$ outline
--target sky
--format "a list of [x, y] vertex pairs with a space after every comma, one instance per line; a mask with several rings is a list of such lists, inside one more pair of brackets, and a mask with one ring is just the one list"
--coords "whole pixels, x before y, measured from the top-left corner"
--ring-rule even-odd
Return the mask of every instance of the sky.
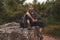
[[[32, 3], [33, 0], [26, 0], [25, 3]], [[36, 0], [41, 3], [43, 2], [46, 2], [46, 0]]]

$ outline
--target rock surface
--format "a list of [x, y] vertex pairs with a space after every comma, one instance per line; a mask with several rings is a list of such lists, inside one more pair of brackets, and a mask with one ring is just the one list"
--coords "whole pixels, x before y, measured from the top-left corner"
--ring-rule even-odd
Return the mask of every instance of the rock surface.
[[[0, 40], [40, 40], [40, 37], [38, 37], [35, 35], [35, 31], [33, 30], [28, 30], [27, 28], [23, 29], [24, 28], [18, 28], [20, 27], [19, 23], [13, 22], [12, 23], [8, 23], [6, 24], [0, 25]], [[56, 38], [44, 35], [43, 38], [43, 40], [60, 40], [60, 39], [56, 39]]]
[[[35, 31], [32, 29], [33, 30], [29, 30], [26, 28], [22, 29], [24, 28], [18, 28], [20, 27], [19, 23], [11, 22], [13, 23], [8, 23], [0, 26], [0, 40], [35, 40], [39, 39], [37, 40], [41, 39], [39, 38], [35, 35]], [[36, 36], [36, 37], [35, 38], [35, 36]]]

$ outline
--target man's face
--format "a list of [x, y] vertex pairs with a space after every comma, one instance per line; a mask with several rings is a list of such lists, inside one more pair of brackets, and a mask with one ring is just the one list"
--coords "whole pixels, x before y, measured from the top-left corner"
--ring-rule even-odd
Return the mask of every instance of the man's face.
[[31, 4], [29, 7], [30, 12], [31, 11], [35, 10], [34, 9], [34, 8]]

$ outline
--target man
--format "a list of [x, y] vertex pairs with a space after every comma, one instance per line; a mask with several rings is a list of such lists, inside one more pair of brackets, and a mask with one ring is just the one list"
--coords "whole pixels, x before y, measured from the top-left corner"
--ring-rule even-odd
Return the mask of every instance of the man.
[[40, 28], [39, 27], [39, 32], [43, 33], [42, 32], [45, 25], [43, 22], [39, 22], [38, 19], [37, 15], [38, 17], [37, 13], [38, 14], [34, 9], [34, 5], [33, 4], [29, 4], [29, 9], [26, 14], [26, 18], [25, 16], [26, 20], [27, 26], [39, 26]]

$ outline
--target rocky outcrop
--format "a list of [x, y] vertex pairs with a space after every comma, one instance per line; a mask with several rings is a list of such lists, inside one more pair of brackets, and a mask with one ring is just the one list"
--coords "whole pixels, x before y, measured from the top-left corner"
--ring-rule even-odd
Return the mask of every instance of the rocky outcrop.
[[23, 28], [25, 29], [21, 28], [20, 29], [20, 24], [15, 22], [10, 22], [12, 23], [8, 23], [6, 24], [0, 25], [0, 40], [43, 40], [41, 39], [46, 40], [60, 40], [60, 39], [49, 36], [45, 35], [44, 34], [43, 39], [41, 36], [37, 36], [37, 33], [34, 27], [30, 30], [27, 29], [29, 28]]
[[8, 23], [6, 24], [0, 25], [0, 28], [12, 27], [16, 27], [14, 26], [19, 27], [20, 27], [20, 24], [15, 22], [10, 22], [12, 23]]
[[20, 27], [19, 23], [13, 22], [12, 23], [8, 23], [3, 25], [0, 25], [0, 40], [40, 40], [40, 37], [37, 36], [34, 28], [33, 28], [30, 30], [27, 29], [29, 28], [20, 28]]

